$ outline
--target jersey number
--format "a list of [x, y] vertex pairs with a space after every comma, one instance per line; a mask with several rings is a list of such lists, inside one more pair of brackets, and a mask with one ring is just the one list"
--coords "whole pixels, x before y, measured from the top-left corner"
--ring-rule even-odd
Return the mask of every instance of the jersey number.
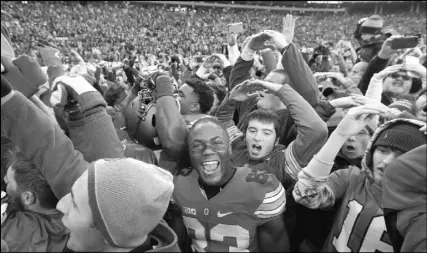
[[[232, 252], [250, 252], [246, 249], [249, 245], [249, 231], [237, 225], [233, 225], [219, 224], [213, 227], [210, 231], [210, 238], [211, 239], [207, 240], [205, 232], [205, 228], [197, 219], [183, 216], [184, 222], [187, 229], [188, 233], [192, 240], [193, 245], [198, 252], [219, 252], [223, 251]], [[226, 244], [233, 244], [233, 246], [226, 246]], [[223, 248], [224, 246], [229, 248]]]
[[332, 243], [335, 248], [338, 252], [393, 252], [393, 249], [391, 245], [383, 241], [383, 236], [387, 233], [385, 223], [384, 216], [379, 216], [372, 218], [367, 227], [366, 233], [364, 238], [360, 238], [362, 244], [357, 244], [350, 240], [355, 229], [361, 229], [357, 228], [356, 224], [360, 224], [360, 226], [365, 226], [362, 222], [360, 217], [363, 209], [363, 206], [355, 200], [351, 200], [347, 206], [349, 210], [346, 218], [343, 223], [341, 231], [338, 237], [334, 236]]

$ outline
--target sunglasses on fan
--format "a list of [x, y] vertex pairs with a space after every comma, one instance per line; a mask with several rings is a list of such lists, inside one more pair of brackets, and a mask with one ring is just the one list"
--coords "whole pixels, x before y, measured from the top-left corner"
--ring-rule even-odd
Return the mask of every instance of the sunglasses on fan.
[[394, 73], [390, 75], [391, 78], [396, 79], [400, 77], [403, 77], [401, 78], [405, 81], [411, 80], [411, 77], [407, 75], [402, 75], [398, 73]]

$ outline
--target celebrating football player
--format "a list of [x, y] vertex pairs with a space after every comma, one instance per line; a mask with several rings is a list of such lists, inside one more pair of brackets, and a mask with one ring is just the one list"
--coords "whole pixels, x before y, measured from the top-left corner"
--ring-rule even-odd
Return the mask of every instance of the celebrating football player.
[[182, 214], [184, 224], [192, 243], [192, 251], [203, 252], [230, 252], [234, 251], [247, 252], [270, 251], [289, 251], [289, 242], [282, 214], [285, 210], [286, 200], [286, 192], [282, 185], [274, 175], [265, 170], [257, 170], [246, 167], [232, 167], [230, 160], [230, 145], [228, 133], [217, 119], [209, 116], [196, 121], [189, 131], [188, 142], [191, 163], [193, 168], [181, 170], [175, 178], [175, 190], [173, 196], [173, 201]]

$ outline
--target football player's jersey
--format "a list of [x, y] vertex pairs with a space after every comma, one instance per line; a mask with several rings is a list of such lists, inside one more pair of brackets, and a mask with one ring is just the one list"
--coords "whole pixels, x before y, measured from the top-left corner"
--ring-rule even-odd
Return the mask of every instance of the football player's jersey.
[[257, 227], [281, 215], [285, 211], [286, 193], [284, 188], [275, 176], [265, 171], [254, 170], [247, 167], [236, 168], [235, 174], [223, 189], [215, 196], [208, 200], [205, 193], [200, 187], [198, 181], [199, 177], [196, 170], [190, 169], [182, 170], [175, 178], [175, 190], [172, 199], [182, 212], [184, 224], [192, 241], [193, 250], [199, 252], [232, 252], [236, 251], [245, 252], [259, 252], [257, 231]]
[[335, 218], [331, 232], [324, 246], [323, 252], [393, 252], [391, 241], [388, 235], [381, 205], [381, 189], [367, 180], [365, 175], [356, 167], [337, 171], [332, 174], [328, 180], [328, 183], [334, 192], [335, 196], [343, 196], [343, 197], [336, 213]]

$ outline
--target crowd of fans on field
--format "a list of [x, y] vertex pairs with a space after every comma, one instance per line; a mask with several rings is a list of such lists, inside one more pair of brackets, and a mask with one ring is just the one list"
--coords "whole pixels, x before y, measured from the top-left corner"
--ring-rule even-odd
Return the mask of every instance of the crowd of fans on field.
[[[286, 14], [272, 11], [223, 9], [176, 10], [171, 6], [92, 3], [85, 5], [63, 2], [2, 2], [1, 51], [1, 191], [1, 252], [113, 251], [140, 252], [221, 252], [225, 251], [334, 252], [416, 252], [427, 251], [426, 220], [426, 158], [427, 128], [425, 16], [402, 13], [398, 15]], [[229, 33], [227, 24], [243, 22], [243, 34]]]

